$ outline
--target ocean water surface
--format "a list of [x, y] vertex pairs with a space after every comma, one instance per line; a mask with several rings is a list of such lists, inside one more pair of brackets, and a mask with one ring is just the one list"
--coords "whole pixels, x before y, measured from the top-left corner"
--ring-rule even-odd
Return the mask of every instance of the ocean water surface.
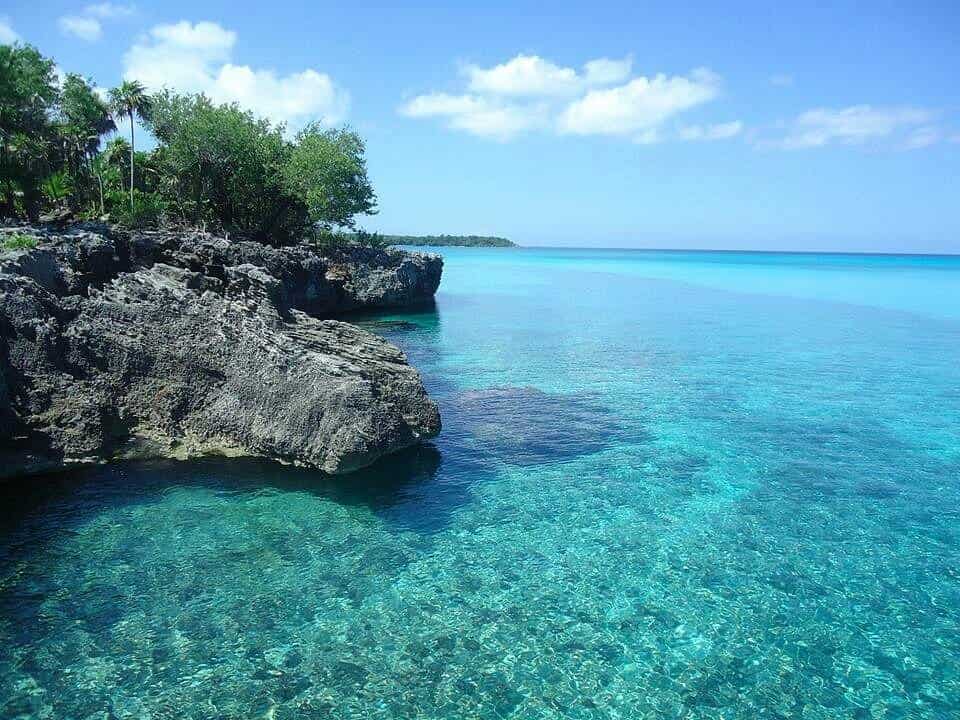
[[110, 466], [0, 486], [0, 718], [805, 718], [960, 718], [960, 258], [526, 249], [443, 249], [446, 270], [435, 308], [354, 318], [403, 347], [441, 406], [445, 428], [439, 439], [340, 479], [260, 461], [216, 460]]

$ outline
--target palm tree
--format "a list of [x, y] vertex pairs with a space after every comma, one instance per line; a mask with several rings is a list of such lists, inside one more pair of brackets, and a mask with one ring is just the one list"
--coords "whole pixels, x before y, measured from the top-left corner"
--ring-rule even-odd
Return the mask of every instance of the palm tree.
[[142, 120], [147, 118], [151, 103], [150, 98], [142, 84], [135, 81], [125, 81], [118, 87], [111, 89], [109, 93], [111, 109], [118, 115], [129, 118], [131, 139], [130, 144], [131, 148], [130, 155], [130, 202], [132, 211], [134, 202], [134, 114]]

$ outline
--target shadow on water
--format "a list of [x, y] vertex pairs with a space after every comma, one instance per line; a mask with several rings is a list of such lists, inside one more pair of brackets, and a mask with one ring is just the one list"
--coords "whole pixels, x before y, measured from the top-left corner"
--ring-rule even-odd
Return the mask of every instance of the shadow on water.
[[0, 538], [7, 539], [21, 531], [37, 536], [65, 532], [107, 507], [153, 502], [172, 489], [180, 487], [202, 488], [224, 496], [263, 493], [304, 493], [347, 506], [363, 507], [394, 528], [428, 534], [445, 528], [453, 512], [471, 499], [468, 480], [458, 481], [462, 474], [440, 473], [444, 462], [438, 449], [432, 444], [422, 444], [380, 459], [375, 465], [348, 475], [332, 476], [316, 470], [287, 466], [267, 460], [214, 458], [185, 461], [128, 462], [80, 469], [75, 471], [15, 479], [0, 484]]
[[460, 429], [470, 436], [472, 445], [482, 454], [511, 465], [526, 466], [565, 462], [602, 451], [622, 442], [636, 443], [649, 440], [649, 436], [639, 423], [624, 417], [592, 395], [581, 393], [566, 394], [546, 392], [533, 387], [495, 387], [458, 393], [443, 410], [446, 427]]
[[439, 324], [440, 315], [437, 304], [433, 298], [417, 304], [395, 308], [382, 308], [357, 310], [340, 315], [336, 319], [363, 327], [373, 332], [377, 332], [377, 328], [381, 328], [386, 331], [399, 330], [429, 329]]

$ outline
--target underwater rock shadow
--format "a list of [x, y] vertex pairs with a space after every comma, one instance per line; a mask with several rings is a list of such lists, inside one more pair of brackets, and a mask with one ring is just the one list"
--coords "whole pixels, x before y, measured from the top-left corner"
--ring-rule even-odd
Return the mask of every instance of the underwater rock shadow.
[[[452, 522], [454, 512], [472, 498], [469, 484], [441, 474], [443, 459], [435, 446], [424, 444], [384, 458], [373, 466], [353, 474], [333, 476], [317, 471], [281, 465], [268, 460], [210, 458], [187, 461], [133, 462], [87, 468], [74, 472], [30, 477], [31, 484], [11, 482], [0, 483], [0, 556], [0, 615], [9, 620], [13, 644], [28, 645], [42, 626], [46, 599], [59, 588], [41, 575], [20, 582], [21, 569], [38, 567], [86, 524], [115, 509], [141, 505], [176, 522], [179, 510], [164, 509], [164, 495], [186, 488], [203, 488], [227, 500], [216, 505], [221, 512], [231, 513], [231, 496], [241, 505], [261, 494], [294, 494], [292, 501], [307, 493], [338, 504], [365, 507], [386, 526], [383, 534], [416, 533], [424, 544]], [[57, 601], [62, 611], [81, 621], [87, 630], [96, 633], [112, 627], [123, 614], [118, 602], [107, 596], [90, 603], [81, 595]], [[293, 524], [287, 536], [265, 535], [257, 540], [281, 551], [301, 542]], [[355, 548], [376, 562], [382, 561], [375, 544]], [[359, 525], [369, 524], [369, 519], [357, 518]], [[130, 548], [130, 558], [138, 557], [135, 548]], [[202, 514], [196, 517], [197, 524], [205, 522]], [[223, 548], [209, 548], [214, 555]], [[0, 651], [0, 665], [6, 659]], [[221, 536], [211, 535], [216, 543]]]
[[605, 450], [620, 442], [642, 442], [651, 439], [647, 432], [591, 395], [549, 393], [533, 387], [497, 387], [465, 392], [453, 397], [449, 407], [444, 408], [446, 429], [459, 428], [482, 453], [507, 463], [522, 466], [564, 462]]
[[447, 527], [454, 511], [471, 500], [470, 486], [440, 473], [444, 458], [434, 444], [424, 443], [385, 457], [369, 467], [347, 475], [329, 475], [317, 470], [288, 466], [268, 460], [252, 458], [204, 458], [187, 461], [170, 460], [120, 463], [79, 469], [68, 472], [10, 480], [0, 483], [0, 565], [11, 560], [12, 546], [36, 543], [81, 523], [104, 508], [151, 501], [176, 487], [206, 488], [217, 493], [244, 494], [272, 491], [309, 493], [344, 505], [365, 507], [382, 520], [399, 529], [429, 534]]
[[337, 315], [335, 319], [357, 325], [372, 332], [378, 332], [378, 328], [387, 331], [407, 331], [439, 325], [440, 315], [437, 303], [433, 297], [416, 303], [403, 306], [359, 309]]

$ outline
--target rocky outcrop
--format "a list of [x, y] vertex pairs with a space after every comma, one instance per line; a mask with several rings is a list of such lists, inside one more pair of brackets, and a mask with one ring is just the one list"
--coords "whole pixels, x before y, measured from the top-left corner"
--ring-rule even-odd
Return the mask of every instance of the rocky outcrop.
[[431, 300], [439, 285], [443, 262], [440, 256], [406, 252], [391, 248], [337, 247], [320, 250], [308, 245], [276, 248], [249, 241], [233, 241], [204, 234], [183, 237], [162, 233], [137, 235], [130, 247], [131, 261], [137, 264], [165, 263], [188, 268], [207, 275], [222, 276], [223, 267], [248, 264], [260, 267], [280, 281], [285, 303], [313, 315], [326, 316], [364, 309], [408, 305]]
[[279, 249], [200, 234], [143, 233], [128, 235], [100, 227], [78, 227], [46, 238], [36, 250], [0, 253], [0, 475], [20, 474], [118, 458], [191, 457], [210, 454], [267, 457], [339, 473], [359, 468], [386, 454], [437, 434], [440, 424], [438, 409], [425, 392], [419, 376], [393, 344], [347, 323], [320, 317], [352, 310], [429, 301], [438, 286], [442, 267], [438, 257], [388, 250], [349, 248], [320, 252], [306, 246]]

